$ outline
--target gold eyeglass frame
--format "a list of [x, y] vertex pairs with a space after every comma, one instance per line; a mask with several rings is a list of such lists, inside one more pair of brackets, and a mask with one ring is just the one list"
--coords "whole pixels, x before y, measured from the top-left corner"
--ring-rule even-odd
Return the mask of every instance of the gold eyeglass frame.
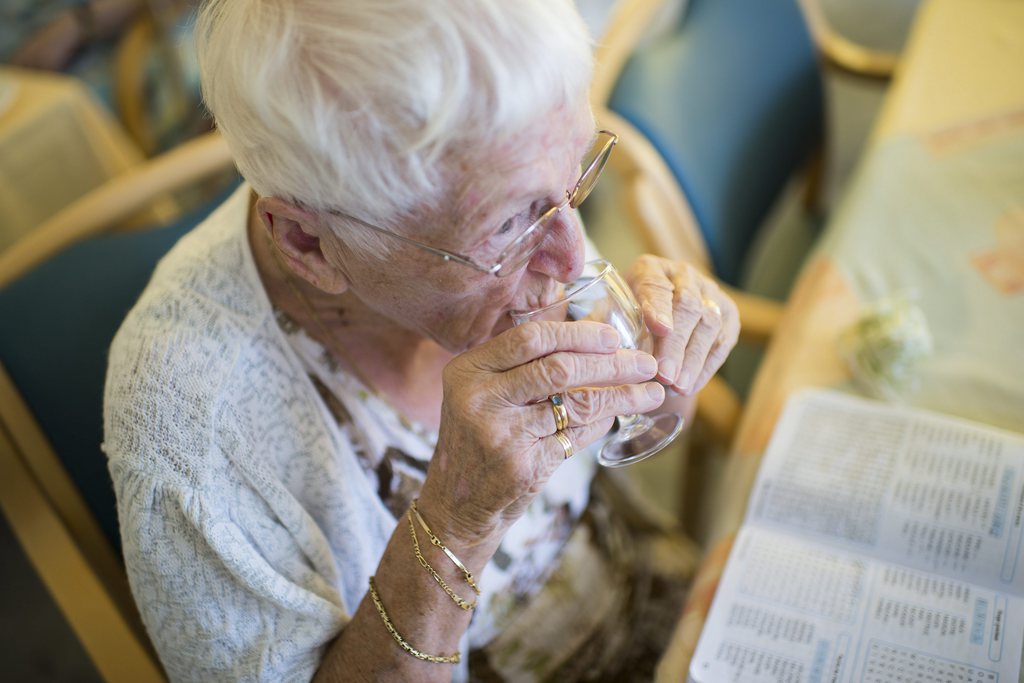
[[[527, 228], [500, 253], [496, 262], [490, 266], [480, 265], [467, 256], [425, 244], [419, 241], [385, 229], [338, 210], [328, 209], [327, 213], [344, 219], [366, 228], [393, 238], [438, 256], [446, 261], [459, 263], [481, 272], [493, 274], [498, 277], [506, 276], [527, 262], [540, 247], [544, 240], [539, 240], [535, 246], [511, 267], [507, 267], [506, 261], [511, 253], [525, 240], [555, 215], [566, 208], [576, 209], [590, 194], [607, 162], [612, 150], [618, 141], [618, 136], [607, 130], [599, 130], [591, 150], [598, 147], [598, 151], [581, 174], [579, 179], [571, 191], [566, 191], [566, 199], [559, 204], [550, 208]], [[604, 138], [604, 142], [599, 144], [600, 138]]]

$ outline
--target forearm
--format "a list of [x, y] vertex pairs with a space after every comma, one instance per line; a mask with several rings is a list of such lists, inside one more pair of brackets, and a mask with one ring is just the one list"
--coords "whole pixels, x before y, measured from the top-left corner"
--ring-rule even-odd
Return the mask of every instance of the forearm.
[[[459, 652], [459, 642], [469, 623], [473, 611], [460, 609], [416, 558], [407, 516], [402, 516], [377, 567], [374, 581], [379, 598], [393, 626], [405, 641], [421, 652], [432, 655], [447, 656]], [[449, 681], [455, 665], [423, 661], [405, 651], [388, 631], [368, 592], [350, 621], [331, 645], [315, 677], [316, 681], [390, 680]], [[425, 507], [421, 512], [433, 531], [466, 566], [475, 577], [479, 576], [497, 547], [496, 539], [473, 545], [457, 543], [441, 524], [442, 516]], [[425, 559], [457, 595], [468, 602], [475, 602], [476, 596], [463, 575], [442, 551], [432, 545], [423, 529], [416, 525], [420, 551]]]

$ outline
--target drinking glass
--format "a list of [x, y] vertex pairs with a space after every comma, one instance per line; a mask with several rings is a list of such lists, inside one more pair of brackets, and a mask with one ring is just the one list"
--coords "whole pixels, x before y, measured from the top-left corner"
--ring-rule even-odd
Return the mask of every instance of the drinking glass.
[[[640, 350], [650, 353], [653, 347], [651, 335], [644, 322], [640, 307], [628, 286], [613, 266], [607, 260], [596, 260], [587, 263], [580, 279], [566, 285], [561, 299], [547, 306], [529, 311], [512, 311], [511, 316], [515, 325], [537, 320], [558, 321], [590, 320], [609, 324], [619, 332], [620, 347]], [[674, 440], [680, 432], [684, 421], [680, 415], [668, 412], [651, 415], [626, 415], [618, 417], [618, 429], [602, 446], [598, 456], [599, 463], [608, 467], [621, 467], [635, 463], [657, 453]]]

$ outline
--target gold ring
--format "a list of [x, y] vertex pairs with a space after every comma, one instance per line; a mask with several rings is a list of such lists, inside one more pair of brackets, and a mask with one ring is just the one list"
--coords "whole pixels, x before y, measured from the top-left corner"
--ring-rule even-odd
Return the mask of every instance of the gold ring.
[[714, 301], [707, 298], [702, 298], [702, 306], [707, 309], [711, 310], [717, 316], [721, 317], [721, 309], [719, 305]]
[[561, 430], [555, 432], [553, 435], [560, 443], [564, 451], [564, 459], [567, 459], [572, 456], [574, 452], [574, 448], [572, 443], [568, 436]]
[[548, 397], [551, 402], [555, 420], [555, 425], [556, 431], [561, 431], [569, 427], [569, 422], [567, 413], [561, 394], [555, 394]]

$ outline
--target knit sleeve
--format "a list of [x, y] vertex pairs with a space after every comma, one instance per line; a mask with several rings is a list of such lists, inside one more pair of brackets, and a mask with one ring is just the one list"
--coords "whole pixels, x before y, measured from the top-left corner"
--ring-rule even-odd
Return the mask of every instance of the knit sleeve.
[[313, 570], [298, 551], [288, 565], [273, 564], [263, 546], [277, 521], [269, 514], [260, 519], [250, 514], [241, 517], [209, 493], [183, 487], [164, 485], [143, 473], [122, 470], [113, 473], [118, 500], [125, 562], [132, 591], [149, 634], [171, 681], [308, 681], [316, 671], [328, 644], [336, 637], [348, 618], [335, 589]]

